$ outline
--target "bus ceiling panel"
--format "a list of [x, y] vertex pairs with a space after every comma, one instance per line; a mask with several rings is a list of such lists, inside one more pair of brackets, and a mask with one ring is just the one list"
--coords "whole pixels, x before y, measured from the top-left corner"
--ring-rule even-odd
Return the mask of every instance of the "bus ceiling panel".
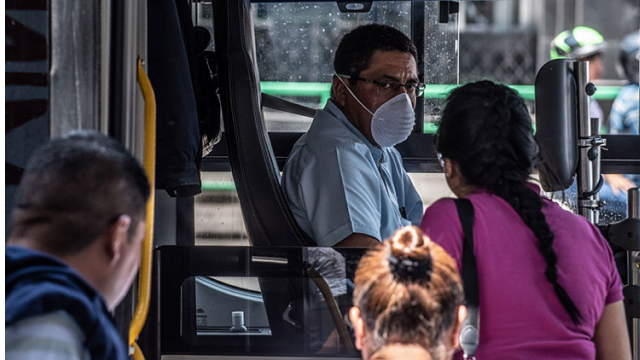
[[[636, 150], [640, 148], [640, 136], [630, 135], [604, 135], [608, 145], [602, 154], [602, 173], [640, 174], [640, 153]], [[410, 135], [408, 140], [396, 146], [403, 158], [405, 168], [408, 172], [429, 173], [442, 171], [437, 160], [433, 146], [433, 134], [415, 134]], [[282, 169], [293, 146], [303, 133], [270, 132], [269, 136], [278, 165]], [[213, 152], [204, 158], [202, 164], [202, 171], [230, 171], [225, 137], [223, 137], [221, 143], [214, 148]]]

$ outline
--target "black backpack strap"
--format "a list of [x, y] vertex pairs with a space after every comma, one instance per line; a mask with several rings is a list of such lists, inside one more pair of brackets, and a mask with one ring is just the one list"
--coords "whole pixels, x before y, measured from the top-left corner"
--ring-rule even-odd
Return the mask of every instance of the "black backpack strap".
[[455, 202], [462, 227], [464, 236], [462, 263], [462, 277], [465, 294], [467, 310], [467, 316], [464, 322], [460, 335], [460, 345], [464, 352], [464, 358], [475, 358], [475, 354], [479, 341], [479, 323], [480, 319], [479, 302], [479, 287], [476, 260], [474, 253], [473, 237], [474, 208], [469, 199], [456, 199]]

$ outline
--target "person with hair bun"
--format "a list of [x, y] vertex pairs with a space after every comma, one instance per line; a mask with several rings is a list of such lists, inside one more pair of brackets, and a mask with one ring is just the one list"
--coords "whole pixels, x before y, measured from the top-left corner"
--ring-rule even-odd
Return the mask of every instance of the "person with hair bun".
[[[462, 322], [466, 315], [466, 309], [462, 304], [464, 296], [461, 280], [453, 260], [440, 246], [431, 241], [415, 225], [400, 229], [389, 239], [369, 250], [360, 261], [355, 276], [354, 304], [349, 313], [356, 337], [356, 347], [361, 350], [363, 359], [371, 359], [400, 358], [409, 353], [416, 355], [416, 359], [448, 360], [458, 346], [458, 338]], [[428, 357], [418, 349], [409, 345], [416, 345], [426, 350]]]
[[[626, 329], [621, 282], [615, 266], [611, 250], [597, 228], [581, 217], [540, 196], [540, 188], [527, 181], [536, 163], [537, 145], [533, 136], [532, 122], [523, 99], [508, 87], [487, 81], [463, 85], [451, 93], [443, 112], [436, 138], [435, 146], [449, 186], [455, 195], [469, 200], [473, 207], [473, 249], [477, 263], [480, 307], [480, 324], [479, 345], [476, 352], [477, 359], [631, 359], [629, 340]], [[424, 232], [453, 256], [461, 269], [464, 235], [453, 199], [440, 199], [426, 211], [421, 226]]]

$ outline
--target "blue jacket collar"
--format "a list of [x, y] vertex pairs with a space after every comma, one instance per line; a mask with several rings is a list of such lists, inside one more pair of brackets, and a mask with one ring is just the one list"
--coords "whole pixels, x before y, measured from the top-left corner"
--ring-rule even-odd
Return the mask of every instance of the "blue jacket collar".
[[89, 351], [92, 360], [112, 359], [121, 360], [129, 359], [124, 343], [100, 294], [73, 269], [61, 261], [49, 255], [30, 249], [8, 245], [5, 249], [6, 272], [5, 285], [5, 326], [10, 326], [24, 319], [61, 310], [69, 314], [85, 334], [85, 342], [83, 346]]

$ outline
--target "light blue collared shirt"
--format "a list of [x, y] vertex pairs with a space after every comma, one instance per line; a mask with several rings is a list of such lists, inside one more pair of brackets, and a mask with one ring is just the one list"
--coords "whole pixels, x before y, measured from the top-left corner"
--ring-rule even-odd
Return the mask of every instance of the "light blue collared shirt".
[[418, 226], [423, 213], [423, 205], [420, 197], [403, 167], [401, 156], [394, 147], [378, 148], [372, 144], [350, 123], [346, 117], [330, 100], [323, 110], [318, 111], [308, 132], [301, 137], [295, 145], [288, 159], [283, 172], [282, 185], [291, 210], [300, 227], [321, 246], [333, 246], [353, 233], [362, 233], [380, 240], [390, 237], [398, 228], [412, 224]]

